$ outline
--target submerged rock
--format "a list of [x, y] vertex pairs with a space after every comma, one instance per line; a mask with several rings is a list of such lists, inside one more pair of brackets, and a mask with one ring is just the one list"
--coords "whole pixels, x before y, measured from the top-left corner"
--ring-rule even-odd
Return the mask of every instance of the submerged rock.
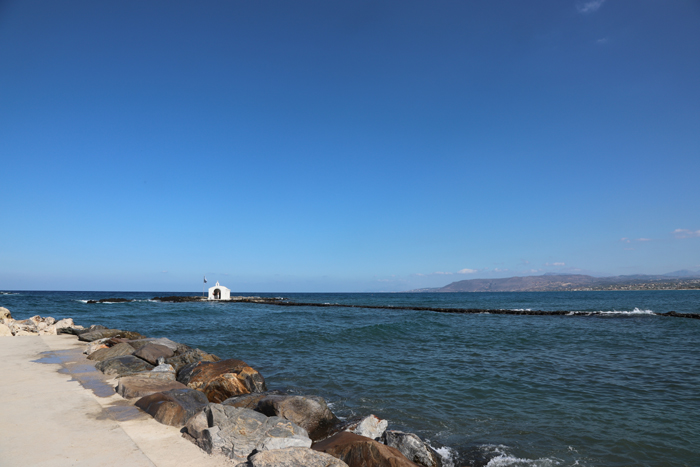
[[346, 463], [328, 454], [307, 448], [297, 447], [291, 447], [289, 448], [259, 452], [250, 457], [249, 463], [251, 467], [348, 467]]
[[315, 441], [327, 437], [330, 431], [339, 421], [335, 415], [331, 412], [323, 398], [315, 396], [270, 395], [263, 398], [258, 402], [256, 410], [268, 416], [278, 416], [291, 421], [305, 429], [309, 434], [310, 438]]
[[138, 400], [135, 405], [150, 414], [160, 423], [177, 427], [181, 427], [185, 425], [189, 419], [206, 406], [208, 402], [205, 395], [198, 391], [187, 388], [182, 388], [155, 393], [144, 397]]
[[329, 438], [314, 445], [312, 449], [327, 453], [342, 460], [350, 467], [364, 467], [368, 466], [377, 467], [417, 467], [416, 464], [407, 459], [400, 451], [395, 448], [387, 446], [379, 442], [363, 436], [348, 432], [341, 432]]
[[442, 467], [442, 463], [441, 456], [433, 449], [416, 435], [412, 433], [406, 433], [399, 431], [388, 430], [382, 435], [382, 441], [388, 446], [398, 449], [405, 457], [417, 464], [424, 467]]
[[203, 362], [182, 369], [178, 374], [177, 380], [191, 388], [199, 390], [205, 393], [211, 402], [221, 402], [233, 396], [257, 392], [264, 392], [266, 388], [264, 378], [259, 373], [244, 362], [239, 360], [230, 359], [213, 363]]
[[145, 371], [153, 370], [154, 366], [132, 355], [126, 355], [105, 360], [96, 364], [95, 367], [106, 375], [111, 376], [126, 376]]

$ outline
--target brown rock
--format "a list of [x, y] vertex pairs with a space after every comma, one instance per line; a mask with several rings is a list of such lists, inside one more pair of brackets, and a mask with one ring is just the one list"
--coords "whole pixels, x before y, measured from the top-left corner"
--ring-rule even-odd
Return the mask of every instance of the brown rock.
[[140, 349], [134, 353], [134, 355], [154, 365], [158, 365], [158, 359], [161, 358], [165, 359], [173, 356], [174, 352], [169, 348], [165, 346], [156, 344], [148, 344]]
[[110, 358], [131, 355], [134, 353], [134, 348], [126, 343], [122, 343], [108, 348], [102, 348], [94, 351], [87, 356], [87, 359], [101, 362]]
[[177, 427], [181, 427], [185, 425], [190, 418], [207, 405], [208, 402], [206, 397], [202, 392], [191, 389], [185, 388], [156, 393], [144, 397], [138, 400], [135, 405], [150, 414], [160, 423]]
[[341, 432], [329, 438], [314, 445], [312, 449], [330, 454], [335, 457], [340, 459], [351, 467], [417, 467], [417, 465], [406, 458], [401, 452], [394, 448], [382, 444], [374, 440], [348, 432]]
[[127, 376], [120, 378], [116, 390], [118, 394], [127, 399], [144, 397], [155, 393], [167, 391], [175, 389], [185, 389], [186, 386], [176, 381], [172, 381], [135, 375], [133, 376]]
[[199, 390], [205, 393], [210, 402], [219, 403], [233, 396], [257, 392], [264, 392], [266, 388], [264, 379], [261, 374], [241, 360], [228, 359], [213, 363], [201, 362], [185, 371], [181, 371], [178, 375], [178, 380], [190, 388]]

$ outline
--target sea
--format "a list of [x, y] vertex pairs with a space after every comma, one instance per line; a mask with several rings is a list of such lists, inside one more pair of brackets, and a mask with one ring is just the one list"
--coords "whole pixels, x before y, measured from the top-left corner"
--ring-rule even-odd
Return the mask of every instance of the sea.
[[[262, 373], [270, 389], [323, 396], [338, 417], [347, 418], [372, 414], [389, 421], [389, 429], [416, 433], [442, 454], [445, 467], [474, 466], [700, 466], [700, 320], [655, 315], [663, 312], [700, 313], [700, 291], [690, 291], [637, 291], [513, 293], [241, 294], [285, 298], [295, 302], [332, 304], [328, 307], [291, 307], [249, 303], [163, 303], [150, 300], [163, 295], [199, 295], [195, 293], [147, 292], [93, 292], [7, 291], [0, 294], [0, 305], [9, 309], [16, 320], [35, 316], [70, 317], [83, 326], [98, 324], [175, 340], [223, 357], [241, 359]], [[400, 307], [439, 307], [590, 312], [586, 315], [542, 316], [483, 314], [451, 314], [405, 309]], [[87, 300], [124, 297], [135, 302], [87, 304]], [[362, 306], [395, 306], [391, 309], [362, 308]]]

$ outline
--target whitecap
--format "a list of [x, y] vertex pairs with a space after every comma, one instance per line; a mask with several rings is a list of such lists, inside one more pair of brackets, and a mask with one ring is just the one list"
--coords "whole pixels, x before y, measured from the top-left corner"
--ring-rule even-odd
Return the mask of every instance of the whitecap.
[[527, 466], [538, 467], [552, 467], [562, 464], [557, 460], [548, 458], [532, 459], [519, 458], [505, 454], [501, 454], [491, 459], [486, 465], [486, 467], [523, 467]]

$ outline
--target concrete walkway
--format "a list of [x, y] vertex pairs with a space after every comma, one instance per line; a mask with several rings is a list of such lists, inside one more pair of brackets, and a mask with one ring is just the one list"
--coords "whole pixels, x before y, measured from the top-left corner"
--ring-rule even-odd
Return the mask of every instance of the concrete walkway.
[[233, 465], [224, 458], [209, 456], [181, 436], [179, 429], [160, 424], [115, 393], [113, 387], [82, 353], [84, 346], [75, 336], [63, 335], [0, 337], [0, 464], [4, 467], [23, 466], [82, 466], [91, 467], [134, 466], [220, 467]]

